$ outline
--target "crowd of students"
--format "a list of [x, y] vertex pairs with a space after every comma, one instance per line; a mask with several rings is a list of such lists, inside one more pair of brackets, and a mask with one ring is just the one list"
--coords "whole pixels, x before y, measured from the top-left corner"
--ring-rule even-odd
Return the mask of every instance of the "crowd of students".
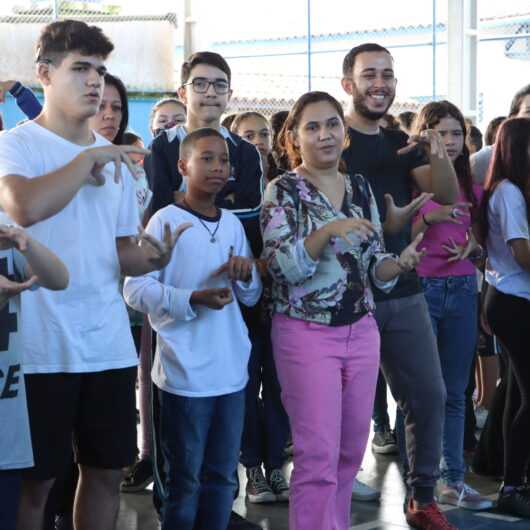
[[[418, 114], [388, 115], [397, 89], [393, 58], [387, 49], [373, 42], [354, 47], [344, 58], [341, 85], [349, 101], [346, 109], [327, 92], [307, 92], [289, 109], [268, 119], [256, 111], [223, 117], [232, 95], [230, 66], [214, 52], [197, 52], [182, 64], [178, 94], [154, 105], [149, 123], [153, 138], [148, 148], [128, 127], [127, 91], [121, 80], [107, 72], [104, 64], [114, 46], [99, 28], [74, 20], [46, 25], [36, 45], [36, 72], [44, 93], [44, 106], [18, 81], [0, 82], [0, 97], [9, 90], [29, 120], [0, 135], [0, 313], [0, 529], [5, 530], [114, 530], [121, 492], [140, 491], [154, 479], [154, 502], [163, 530], [258, 529], [231, 510], [238, 488], [237, 464], [246, 467], [248, 502], [289, 502], [289, 527], [293, 530], [347, 530], [372, 417], [375, 434], [371, 445], [377, 454], [399, 450], [406, 490], [404, 509], [410, 527], [427, 530], [453, 530], [437, 502], [478, 510], [493, 508], [493, 502], [466, 484], [464, 457], [479, 331], [502, 349], [504, 386], [475, 453], [478, 472], [481, 452], [500, 445], [502, 483], [495, 508], [512, 515], [530, 518], [530, 484], [527, 479], [530, 451], [530, 368], [526, 344], [530, 307], [530, 84], [516, 93], [508, 117], [490, 123], [485, 146], [459, 109], [447, 100], [427, 103]], [[386, 407], [387, 384], [398, 405], [395, 430], [391, 428]], [[292, 442], [293, 468], [290, 484], [285, 475], [286, 448]], [[142, 444], [137, 455], [136, 380]]]

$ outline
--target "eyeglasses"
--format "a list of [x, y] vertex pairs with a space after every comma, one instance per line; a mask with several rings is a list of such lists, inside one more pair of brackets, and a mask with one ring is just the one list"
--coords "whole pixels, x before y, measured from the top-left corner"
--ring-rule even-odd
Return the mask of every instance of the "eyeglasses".
[[228, 81], [222, 79], [218, 79], [210, 80], [206, 78], [200, 77], [196, 77], [190, 82], [183, 85], [184, 86], [191, 85], [194, 92], [200, 94], [207, 93], [211, 84], [214, 88], [214, 90], [217, 95], [223, 95], [228, 93], [229, 89], [229, 85]]

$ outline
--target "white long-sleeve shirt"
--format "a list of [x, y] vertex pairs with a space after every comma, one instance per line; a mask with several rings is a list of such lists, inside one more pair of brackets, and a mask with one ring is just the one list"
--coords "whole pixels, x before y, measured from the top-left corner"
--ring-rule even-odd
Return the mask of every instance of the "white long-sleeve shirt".
[[[242, 224], [235, 215], [226, 210], [221, 210], [219, 218], [211, 219], [177, 206], [172, 205], [158, 211], [147, 225], [146, 232], [159, 239], [163, 237], [164, 224], [168, 222], [173, 232], [180, 224], [189, 222], [193, 225], [182, 234], [177, 243], [170, 262], [162, 271], [155, 271], [143, 276], [126, 278], [124, 286], [125, 301], [133, 308], [148, 314], [151, 325], [158, 335], [156, 355], [152, 371], [153, 382], [164, 391], [187, 397], [205, 397], [233, 393], [245, 387], [248, 379], [247, 367], [251, 346], [247, 330], [236, 299], [248, 306], [255, 305], [260, 298], [262, 287], [257, 268], [253, 266], [252, 277], [248, 282], [231, 282], [226, 275], [213, 278], [212, 273], [227, 262], [232, 247], [234, 256], [252, 257]], [[190, 305], [192, 291], [228, 286], [233, 289], [234, 301], [220, 310], [214, 310], [201, 305]], [[215, 231], [215, 241], [211, 242], [211, 235]]]

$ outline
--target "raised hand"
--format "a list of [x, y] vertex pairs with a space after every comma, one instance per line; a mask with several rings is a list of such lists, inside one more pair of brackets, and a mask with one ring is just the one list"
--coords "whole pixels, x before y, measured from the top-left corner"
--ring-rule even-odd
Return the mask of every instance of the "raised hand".
[[5, 95], [12, 87], [15, 83], [15, 81], [11, 80], [8, 80], [4, 81], [0, 81], [0, 103], [3, 103], [5, 100]]
[[421, 259], [426, 253], [425, 249], [418, 251], [417, 247], [421, 242], [423, 238], [423, 233], [420, 232], [412, 242], [411, 244], [404, 249], [399, 257], [398, 261], [398, 265], [400, 269], [404, 272], [408, 272], [414, 269], [421, 260]]
[[26, 232], [22, 229], [18, 227], [5, 225], [0, 225], [0, 249], [15, 248], [21, 252], [25, 252], [27, 249], [29, 241], [29, 237]]
[[157, 270], [164, 268], [170, 261], [172, 252], [176, 243], [184, 231], [191, 227], [192, 223], [187, 222], [178, 226], [174, 232], [171, 232], [171, 228], [169, 224], [165, 222], [164, 229], [163, 240], [161, 241], [147, 233], [143, 228], [139, 228], [140, 232], [138, 238], [141, 247], [147, 255], [147, 259], [154, 267]]
[[371, 222], [366, 219], [358, 219], [349, 218], [345, 219], [341, 219], [333, 221], [324, 226], [330, 237], [335, 237], [343, 239], [348, 245], [354, 246], [354, 242], [352, 239], [352, 235], [359, 237], [362, 241], [366, 241], [375, 234], [375, 228]]
[[83, 154], [88, 157], [92, 165], [89, 183], [96, 185], [103, 185], [105, 182], [105, 177], [103, 174], [103, 169], [107, 163], [114, 163], [115, 168], [114, 175], [114, 180], [116, 183], [120, 182], [122, 177], [121, 164], [124, 163], [132, 174], [134, 178], [138, 178], [138, 169], [128, 155], [131, 153], [146, 155], [150, 153], [149, 150], [135, 146], [126, 146], [108, 145], [110, 146], [99, 147], [87, 149]]
[[432, 210], [425, 214], [424, 219], [429, 224], [436, 224], [444, 222], [447, 222], [455, 224], [462, 224], [461, 217], [468, 215], [471, 204], [466, 202], [462, 202], [449, 205], [440, 206], [436, 209]]
[[408, 140], [408, 145], [396, 151], [398, 155], [403, 155], [411, 151], [417, 147], [419, 147], [425, 151], [428, 156], [442, 159], [447, 158], [447, 154], [445, 146], [439, 133], [432, 129], [427, 129], [422, 131], [417, 135], [411, 135]]
[[211, 309], [218, 310], [222, 309], [226, 305], [233, 301], [232, 289], [228, 288], [212, 288], [193, 292], [190, 298], [190, 303], [192, 304], [203, 305]]
[[386, 216], [383, 228], [384, 232], [388, 234], [395, 234], [400, 232], [412, 218], [427, 202], [433, 198], [434, 194], [423, 192], [408, 204], [402, 207], [397, 207], [391, 194], [385, 194], [384, 198], [386, 206]]

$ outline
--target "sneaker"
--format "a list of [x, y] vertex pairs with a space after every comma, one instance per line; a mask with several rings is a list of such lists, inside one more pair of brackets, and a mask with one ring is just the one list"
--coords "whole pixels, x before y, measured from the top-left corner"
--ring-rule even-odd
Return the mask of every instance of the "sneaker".
[[375, 432], [372, 440], [371, 445], [373, 452], [379, 454], [397, 454], [398, 450], [396, 438], [395, 434], [391, 429], [387, 429], [380, 432]]
[[121, 492], [128, 493], [137, 493], [142, 491], [153, 482], [153, 463], [151, 458], [143, 458], [145, 459], [138, 460], [131, 468], [123, 480], [120, 487]]
[[228, 530], [262, 530], [262, 527], [251, 522], [245, 519], [236, 512], [232, 511], [230, 517], [229, 523], [227, 529]]
[[289, 500], [289, 485], [281, 469], [273, 469], [267, 477], [267, 481], [271, 489], [275, 495], [277, 501], [281, 502], [285, 502]]
[[356, 501], [365, 502], [369, 502], [378, 501], [380, 498], [380, 492], [355, 478], [354, 481], [352, 493], [352, 500]]
[[501, 512], [520, 517], [530, 518], [530, 488], [527, 484], [507, 491], [503, 488], [500, 490], [496, 508]]
[[442, 504], [447, 504], [457, 506], [461, 508], [472, 510], [486, 510], [493, 507], [493, 502], [489, 499], [480, 495], [477, 491], [462, 482], [452, 484], [444, 484], [438, 496], [438, 502]]
[[246, 469], [247, 479], [246, 493], [250, 503], [271, 503], [276, 501], [276, 496], [267, 482], [260, 466], [258, 466]]
[[421, 509], [414, 509], [413, 504], [413, 499], [411, 498], [408, 505], [406, 515], [406, 520], [409, 526], [418, 530], [459, 530], [447, 520], [445, 516], [439, 509], [435, 502], [432, 503]]

